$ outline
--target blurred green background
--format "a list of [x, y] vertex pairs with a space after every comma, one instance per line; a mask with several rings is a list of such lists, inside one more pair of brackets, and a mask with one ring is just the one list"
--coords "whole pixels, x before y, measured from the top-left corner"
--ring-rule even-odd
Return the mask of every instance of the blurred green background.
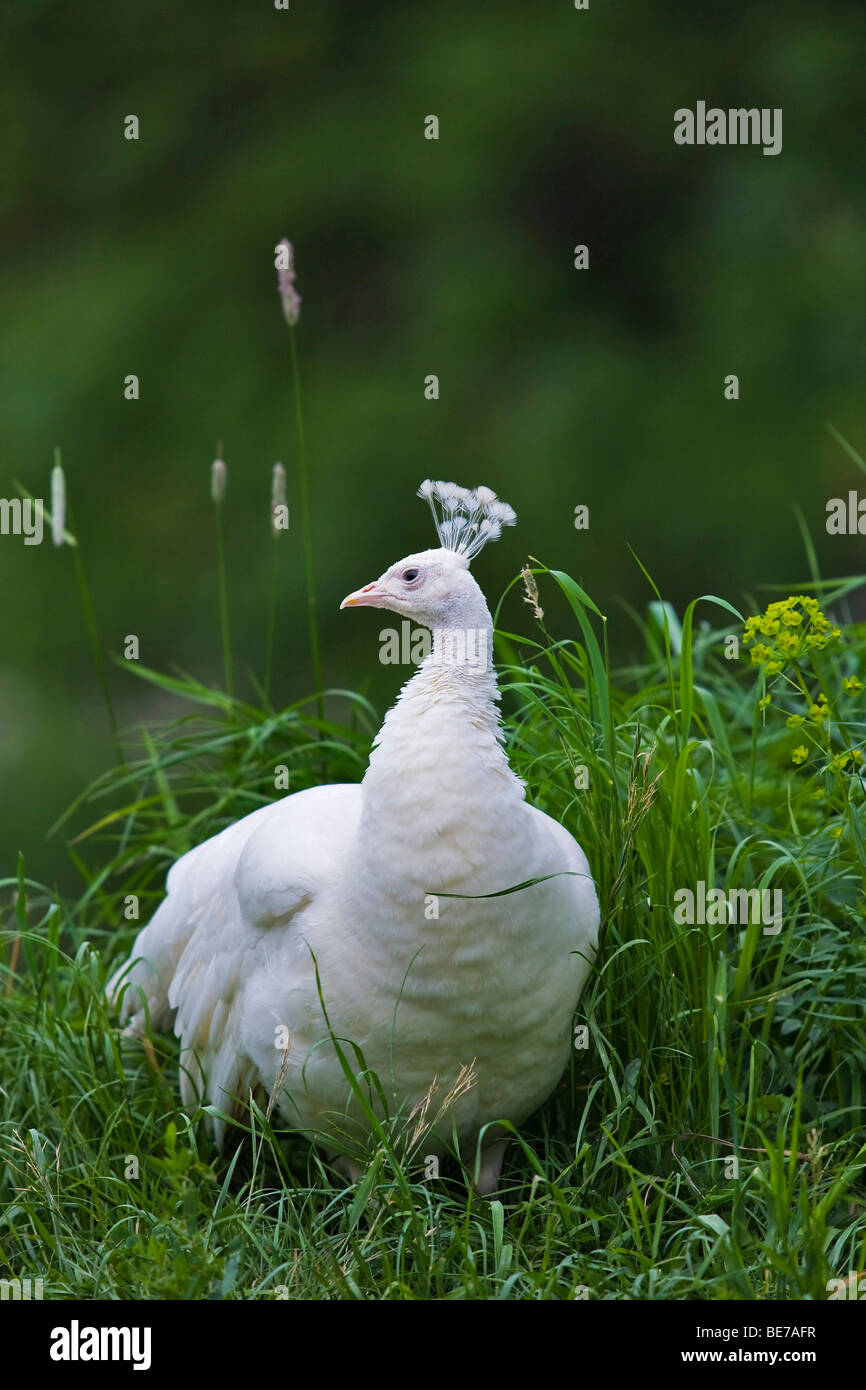
[[[807, 574], [792, 504], [801, 505], [828, 574], [862, 569], [863, 540], [824, 534], [826, 499], [866, 483], [824, 428], [828, 418], [862, 452], [866, 446], [866, 271], [862, 4], [600, 3], [577, 12], [570, 3], [336, 5], [176, 1], [59, 6], [38, 0], [7, 0], [0, 19], [2, 259], [0, 496], [14, 496], [14, 479], [47, 500], [54, 445], [62, 446], [72, 512], [107, 652], [138, 633], [143, 663], [220, 681], [214, 534], [207, 480], [218, 438], [230, 469], [225, 518], [236, 670], [261, 672], [270, 550], [268, 519], [271, 464], [285, 462], [294, 515], [282, 545], [275, 698], [283, 704], [309, 691], [288, 342], [276, 292], [272, 248], [283, 235], [294, 241], [303, 312], [298, 331], [311, 476], [316, 563], [328, 683], [368, 689], [383, 709], [407, 672], [376, 663], [381, 615], [338, 613], [339, 599], [409, 551], [433, 543], [428, 511], [412, 494], [426, 475], [492, 486], [517, 509], [520, 524], [474, 566], [494, 600], [529, 552], [578, 576], [610, 618], [614, 651], [626, 654], [634, 632], [620, 599], [644, 611], [649, 594], [628, 542], [676, 606], [705, 591], [740, 601], [764, 582], [795, 584]], [[67, 551], [0, 539], [0, 873], [23, 848], [32, 876], [72, 880], [64, 849], [45, 829], [112, 755]], [[673, 112], [696, 103], [783, 108], [783, 152], [674, 145]], [[123, 724], [174, 712], [157, 692], [113, 668], [113, 691]], [[573, 508], [590, 506], [590, 532], [574, 531]], [[590, 271], [573, 269], [575, 244], [589, 245]], [[125, 374], [140, 376], [141, 399], [124, 400]], [[726, 374], [739, 375], [740, 401], [723, 399]], [[426, 374], [439, 374], [440, 400], [424, 399]], [[440, 140], [424, 140], [425, 115], [439, 116]], [[140, 140], [122, 138], [128, 113], [139, 116]], [[508, 621], [530, 620], [515, 595]]]

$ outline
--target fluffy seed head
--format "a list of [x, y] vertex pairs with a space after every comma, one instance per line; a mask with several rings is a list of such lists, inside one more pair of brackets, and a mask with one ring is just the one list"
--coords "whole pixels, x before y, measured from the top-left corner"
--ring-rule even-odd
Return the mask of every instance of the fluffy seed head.
[[59, 463], [52, 468], [51, 481], [51, 523], [53, 544], [58, 547], [64, 543], [66, 500], [65, 479], [63, 468]]
[[220, 505], [224, 499], [227, 483], [227, 465], [221, 458], [217, 458], [212, 464], [211, 473], [211, 497], [215, 505]]
[[295, 288], [295, 279], [294, 256], [292, 244], [284, 237], [275, 247], [275, 266], [277, 270], [278, 286], [284, 317], [290, 326], [294, 326], [298, 321], [300, 316], [301, 298]]
[[273, 465], [272, 476], [271, 515], [271, 526], [274, 537], [278, 536], [283, 527], [277, 524], [281, 514], [278, 509], [285, 507], [287, 502], [286, 493], [286, 471], [282, 463], [278, 462]]

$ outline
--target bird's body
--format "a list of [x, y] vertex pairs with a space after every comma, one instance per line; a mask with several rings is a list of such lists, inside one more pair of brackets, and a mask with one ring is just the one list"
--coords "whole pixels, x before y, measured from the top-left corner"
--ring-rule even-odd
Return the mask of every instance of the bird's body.
[[[289, 1124], [325, 1141], [364, 1125], [328, 1030], [336, 1036], [356, 1073], [363, 1063], [378, 1076], [392, 1112], [411, 1113], [438, 1080], [431, 1111], [471, 1065], [471, 1081], [424, 1139], [424, 1153], [440, 1152], [455, 1128], [462, 1152], [471, 1158], [483, 1126], [479, 1189], [493, 1190], [503, 1157], [494, 1122], [520, 1123], [548, 1097], [568, 1060], [573, 1012], [597, 945], [598, 906], [589, 868], [578, 844], [560, 824], [529, 805], [503, 751], [496, 680], [489, 661], [448, 658], [454, 626], [432, 622], [434, 650], [405, 687], [383, 725], [362, 784], [309, 788], [253, 813], [181, 858], [168, 875], [168, 897], [136, 941], [129, 975], [118, 972], [108, 989], [130, 980], [120, 1010], [136, 1032], [145, 1026], [143, 995], [155, 1027], [173, 1026], [182, 1042], [182, 1096], [189, 1104], [200, 1091], [215, 1108], [227, 1112], [255, 1086], [278, 1091], [277, 1108]], [[466, 595], [459, 621], [489, 642], [490, 618], [477, 585]], [[440, 553], [430, 551], [400, 563], [404, 567]], [[370, 586], [352, 598], [374, 604]]]

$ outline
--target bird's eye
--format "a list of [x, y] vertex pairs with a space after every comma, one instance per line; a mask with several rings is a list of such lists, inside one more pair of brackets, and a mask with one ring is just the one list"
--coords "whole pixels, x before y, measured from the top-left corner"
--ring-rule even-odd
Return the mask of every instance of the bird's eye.
[[418, 578], [420, 571], [416, 568], [409, 568], [403, 572], [402, 579], [406, 582], [410, 583]]

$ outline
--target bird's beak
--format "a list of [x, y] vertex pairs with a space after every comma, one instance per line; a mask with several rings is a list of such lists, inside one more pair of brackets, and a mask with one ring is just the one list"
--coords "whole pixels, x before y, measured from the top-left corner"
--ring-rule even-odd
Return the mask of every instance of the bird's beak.
[[385, 605], [387, 596], [377, 582], [369, 584], [358, 590], [351, 593], [345, 597], [340, 606], [340, 610], [350, 606], [367, 606], [380, 607]]

